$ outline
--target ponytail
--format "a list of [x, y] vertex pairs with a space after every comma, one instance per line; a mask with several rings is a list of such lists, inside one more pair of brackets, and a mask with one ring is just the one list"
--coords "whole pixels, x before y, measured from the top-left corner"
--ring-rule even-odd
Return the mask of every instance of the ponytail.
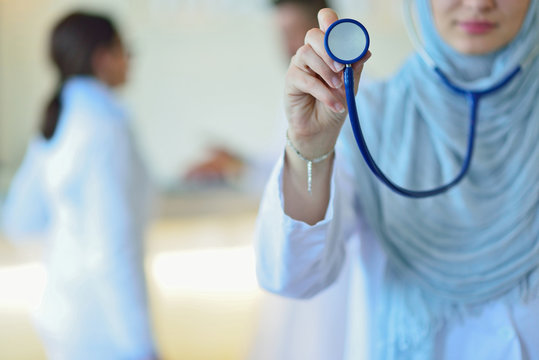
[[53, 137], [58, 124], [62, 105], [61, 102], [61, 94], [63, 83], [57, 90], [48, 104], [45, 110], [44, 116], [41, 125], [41, 133], [46, 140], [49, 140]]

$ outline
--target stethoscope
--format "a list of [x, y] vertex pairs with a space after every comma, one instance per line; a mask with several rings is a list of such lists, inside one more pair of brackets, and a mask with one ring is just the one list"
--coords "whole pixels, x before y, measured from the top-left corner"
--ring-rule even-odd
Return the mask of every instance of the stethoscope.
[[326, 32], [324, 41], [326, 50], [329, 56], [337, 62], [346, 65], [343, 74], [350, 121], [356, 142], [363, 157], [369, 168], [379, 180], [392, 190], [401, 195], [414, 198], [422, 198], [434, 196], [445, 192], [459, 183], [468, 172], [473, 155], [479, 102], [482, 97], [493, 93], [507, 85], [539, 52], [539, 44], [523, 62], [510, 72], [500, 81], [487, 89], [475, 90], [462, 88], [451, 82], [426, 52], [420, 42], [411, 15], [411, 0], [407, 0], [405, 6], [407, 11], [406, 24], [410, 37], [419, 54], [428, 66], [432, 68], [446, 86], [454, 92], [467, 98], [470, 109], [469, 134], [467, 146], [467, 152], [461, 170], [453, 180], [444, 185], [428, 190], [412, 190], [404, 188], [394, 183], [383, 173], [374, 160], [367, 146], [359, 121], [354, 94], [354, 84], [352, 64], [358, 61], [367, 53], [370, 43], [370, 37], [365, 27], [357, 21], [352, 19], [341, 19], [333, 23]]

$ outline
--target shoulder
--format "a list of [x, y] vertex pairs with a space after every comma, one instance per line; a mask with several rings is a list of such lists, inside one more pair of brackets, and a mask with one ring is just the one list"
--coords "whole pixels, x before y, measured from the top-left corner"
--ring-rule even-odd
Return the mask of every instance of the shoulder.
[[74, 77], [65, 83], [62, 93], [62, 101], [63, 111], [65, 115], [86, 122], [88, 127], [109, 127], [122, 126], [127, 120], [127, 113], [111, 89], [99, 81], [91, 77]]
[[29, 140], [26, 152], [26, 157], [31, 157], [35, 158], [44, 156], [46, 152], [48, 147], [47, 144], [47, 140], [45, 140], [42, 136], [38, 134], [33, 137]]
[[96, 146], [102, 146], [110, 143], [119, 145], [123, 142], [128, 140], [130, 132], [128, 118], [127, 114], [114, 95], [107, 87], [96, 80], [88, 77], [76, 77], [68, 81], [65, 85], [62, 94], [62, 98], [63, 106], [61, 123], [64, 123], [69, 138], [75, 139], [80, 143], [91, 147]]

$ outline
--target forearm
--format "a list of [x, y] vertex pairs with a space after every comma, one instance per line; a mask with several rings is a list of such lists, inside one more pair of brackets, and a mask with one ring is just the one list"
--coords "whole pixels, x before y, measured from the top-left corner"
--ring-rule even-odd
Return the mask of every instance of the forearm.
[[[332, 219], [328, 219], [318, 222], [314, 227], [303, 222], [294, 220], [283, 212], [277, 181], [271, 181], [261, 204], [257, 225], [255, 246], [257, 261], [257, 275], [260, 285], [268, 291], [284, 296], [294, 298], [308, 298], [314, 296], [333, 283], [339, 273], [344, 253], [337, 235], [338, 229], [331, 226]], [[336, 241], [328, 242], [331, 237]]]
[[[284, 195], [282, 191], [284, 172], [284, 155], [273, 172], [267, 187], [260, 207], [256, 235], [257, 274], [261, 286], [267, 290], [284, 296], [296, 298], [307, 298], [315, 295], [332, 284], [338, 275], [344, 258], [344, 245], [354, 226], [350, 219], [352, 210], [348, 188], [341, 174], [340, 179], [335, 179], [335, 174], [331, 175], [328, 192], [330, 196], [324, 218], [312, 226], [303, 221], [296, 220], [284, 212]], [[337, 190], [335, 180], [339, 181], [339, 188], [343, 188], [345, 196], [341, 198], [343, 193]], [[334, 172], [338, 173], [336, 162]]]
[[[292, 144], [297, 143], [302, 150], [299, 150], [305, 158], [312, 159], [324, 154], [330, 154], [327, 158], [318, 163], [312, 163], [311, 180], [308, 179], [308, 171], [307, 162], [299, 156], [290, 145], [286, 147], [283, 175], [283, 186], [284, 208], [286, 214], [296, 220], [312, 225], [324, 219], [330, 197], [330, 186], [333, 168], [334, 156], [332, 152], [334, 145], [334, 140], [326, 144], [316, 144], [316, 150], [308, 149], [313, 145], [304, 143], [296, 138], [291, 139]], [[308, 185], [310, 181], [311, 191], [309, 192]], [[325, 149], [321, 151], [317, 149]]]

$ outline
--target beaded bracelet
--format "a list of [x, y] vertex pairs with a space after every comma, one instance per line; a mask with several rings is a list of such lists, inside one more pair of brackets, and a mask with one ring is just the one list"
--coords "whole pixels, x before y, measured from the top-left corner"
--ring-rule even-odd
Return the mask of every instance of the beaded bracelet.
[[291, 141], [287, 131], [286, 136], [288, 146], [296, 153], [298, 157], [307, 163], [307, 189], [310, 195], [312, 192], [312, 164], [320, 163], [329, 157], [334, 151], [334, 149], [323, 155], [314, 159], [309, 159], [305, 158], [293, 144]]

